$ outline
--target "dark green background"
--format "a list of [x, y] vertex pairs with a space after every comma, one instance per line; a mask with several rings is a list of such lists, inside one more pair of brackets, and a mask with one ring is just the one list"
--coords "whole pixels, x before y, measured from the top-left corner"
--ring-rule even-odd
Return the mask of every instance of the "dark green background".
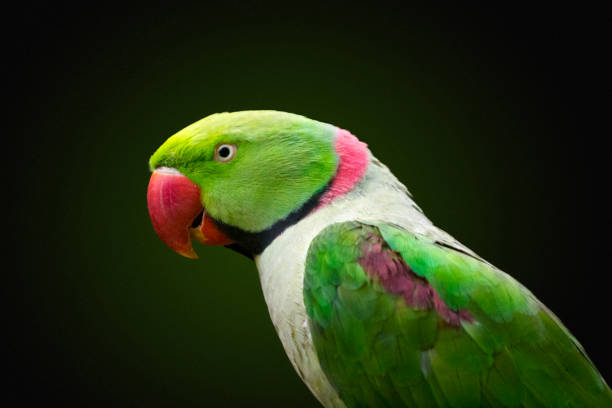
[[6, 337], [15, 341], [8, 353], [18, 361], [12, 372], [17, 407], [28, 401], [62, 402], [67, 406], [317, 406], [316, 401], [292, 370], [269, 319], [253, 263], [237, 254], [220, 248], [196, 246], [201, 260], [191, 261], [172, 253], [155, 235], [147, 214], [145, 195], [149, 175], [147, 158], [168, 136], [209, 113], [250, 109], [276, 109], [298, 113], [351, 130], [404, 182], [429, 217], [472, 249], [525, 284], [567, 324], [608, 379], [612, 373], [603, 333], [609, 312], [603, 281], [610, 271], [604, 260], [608, 241], [597, 234], [607, 226], [609, 214], [602, 202], [608, 184], [596, 133], [586, 129], [590, 119], [581, 110], [600, 92], [591, 85], [593, 60], [585, 47], [592, 40], [583, 33], [589, 18], [570, 10], [449, 10], [434, 13], [413, 10], [300, 6], [282, 10], [237, 2], [226, 6], [78, 9], [63, 6], [31, 7], [6, 16], [16, 25], [9, 37], [12, 74], [4, 78], [17, 126], [10, 136], [18, 142], [4, 148], [15, 189], [10, 191], [9, 229], [16, 267], [4, 272], [17, 280], [6, 287], [14, 298], [7, 309], [18, 325]]

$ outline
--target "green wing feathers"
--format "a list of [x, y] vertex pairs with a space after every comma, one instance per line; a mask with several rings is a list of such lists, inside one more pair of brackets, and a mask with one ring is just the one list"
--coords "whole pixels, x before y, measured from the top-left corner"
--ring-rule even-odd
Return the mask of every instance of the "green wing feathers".
[[313, 340], [323, 370], [348, 407], [399, 406], [432, 407], [612, 407], [612, 393], [577, 342], [554, 316], [530, 292], [509, 276], [474, 257], [391, 225], [369, 225], [356, 222], [347, 222], [329, 226], [315, 238], [309, 250], [304, 281], [304, 299]]

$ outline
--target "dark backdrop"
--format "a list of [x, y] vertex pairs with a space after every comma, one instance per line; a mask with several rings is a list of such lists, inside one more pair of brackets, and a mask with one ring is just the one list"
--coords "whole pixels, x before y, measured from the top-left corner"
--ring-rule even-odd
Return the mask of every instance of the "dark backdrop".
[[607, 132], [591, 129], [602, 86], [596, 80], [598, 57], [596, 11], [521, 8], [422, 10], [386, 7], [352, 9], [304, 4], [284, 9], [237, 3], [225, 5], [82, 9], [71, 6], [33, 6], [7, 13], [6, 59], [5, 95], [11, 107], [3, 152], [8, 159], [8, 235], [14, 246], [7, 258], [16, 264], [3, 272], [9, 278], [7, 315], [18, 324], [6, 332], [12, 346], [6, 350], [17, 363], [11, 371], [14, 407], [35, 399], [72, 406], [154, 407], [171, 406], [317, 406], [316, 402], [293, 371], [270, 322], [253, 263], [223, 248], [197, 246], [200, 260], [192, 262], [173, 253], [156, 237], [148, 218], [145, 195], [149, 175], [147, 158], [171, 134], [210, 113], [248, 109], [278, 109], [302, 114], [352, 130], [407, 185], [430, 219], [494, 264], [517, 278], [549, 306], [579, 339], [606, 378], [612, 374], [605, 332], [610, 309], [606, 294], [608, 239], [602, 237], [610, 218], [605, 197], [609, 187], [606, 152], [597, 140]]

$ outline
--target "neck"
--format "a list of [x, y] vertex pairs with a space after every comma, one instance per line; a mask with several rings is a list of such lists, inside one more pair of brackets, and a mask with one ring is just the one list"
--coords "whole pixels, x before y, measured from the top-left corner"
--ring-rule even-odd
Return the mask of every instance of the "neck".
[[317, 209], [327, 205], [334, 201], [336, 198], [344, 195], [351, 191], [355, 185], [362, 179], [366, 172], [369, 159], [367, 145], [356, 138], [356, 137], [346, 130], [337, 128], [335, 143], [335, 150], [339, 158], [339, 164], [335, 175], [331, 181], [330, 186], [320, 199], [320, 203]]
[[263, 231], [252, 233], [217, 221], [220, 230], [237, 242], [227, 247], [252, 259], [256, 255], [260, 255], [272, 241], [289, 227], [322, 208], [330, 204], [336, 199], [349, 193], [365, 174], [368, 166], [369, 158], [367, 145], [359, 140], [349, 132], [343, 129], [337, 128], [335, 139], [335, 149], [339, 162], [335, 175], [323, 189], [317, 192], [297, 209], [284, 218]]

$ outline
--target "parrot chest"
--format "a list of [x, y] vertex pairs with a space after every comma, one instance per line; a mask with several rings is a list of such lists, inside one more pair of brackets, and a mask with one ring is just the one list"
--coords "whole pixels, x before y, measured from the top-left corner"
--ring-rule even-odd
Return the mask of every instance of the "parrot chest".
[[272, 243], [256, 260], [263, 292], [268, 308], [271, 319], [287, 355], [297, 373], [310, 390], [326, 408], [346, 407], [321, 369], [311, 336], [308, 324], [308, 319], [303, 300], [303, 281], [306, 256], [310, 242], [316, 234], [317, 225], [313, 225], [306, 228], [297, 225], [287, 230]]

